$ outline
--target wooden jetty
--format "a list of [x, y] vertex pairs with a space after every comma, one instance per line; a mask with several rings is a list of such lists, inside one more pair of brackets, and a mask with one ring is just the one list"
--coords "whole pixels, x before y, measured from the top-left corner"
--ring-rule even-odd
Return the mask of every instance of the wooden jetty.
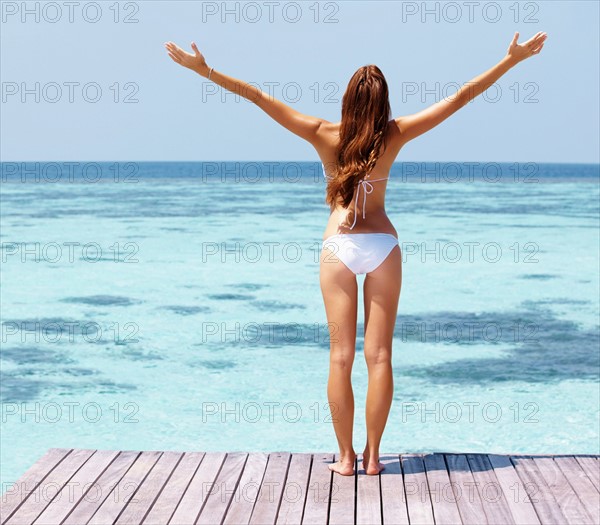
[[330, 471], [328, 465], [337, 458], [334, 453], [288, 453], [118, 451], [52, 448], [15, 483], [5, 488], [2, 498], [0, 522], [7, 525], [110, 524], [230, 524], [364, 524], [368, 525], [437, 524], [600, 524], [600, 465], [598, 455], [510, 455], [443, 453], [419, 454], [385, 454], [380, 458], [387, 468], [379, 475], [368, 477], [360, 467], [354, 476], [341, 476]]

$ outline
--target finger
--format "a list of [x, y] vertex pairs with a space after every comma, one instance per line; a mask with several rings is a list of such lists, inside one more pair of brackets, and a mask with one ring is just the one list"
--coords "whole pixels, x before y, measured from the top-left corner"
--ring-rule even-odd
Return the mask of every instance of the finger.
[[179, 55], [182, 59], [194, 57], [192, 56], [195, 56], [181, 49], [179, 49]]
[[525, 45], [529, 45], [535, 43], [540, 37], [543, 33], [544, 32], [538, 32], [528, 40], [525, 44]]
[[194, 41], [193, 43], [192, 41], [191, 45], [197, 57], [200, 53]]
[[547, 35], [546, 33], [542, 32], [540, 32], [535, 38], [535, 43], [539, 45], [539, 43], [544, 41], [546, 39]]
[[512, 42], [511, 41], [511, 46], [516, 44], [518, 40], [519, 33], [517, 32], [515, 32]]
[[183, 52], [182, 51], [180, 47], [173, 43], [170, 43], [169, 47], [168, 45], [168, 49], [172, 52], [177, 55], [179, 55]]
[[531, 53], [533, 54], [538, 54], [541, 50], [543, 48], [543, 44], [541, 45], [536, 49]]
[[173, 53], [168, 52], [169, 55], [175, 62], [180, 63], [180, 61], [177, 57], [172, 54]]
[[172, 53], [180, 59], [182, 59], [184, 55], [184, 53], [181, 49], [176, 46], [171, 50]]
[[179, 56], [179, 52], [176, 46], [174, 45], [169, 45], [168, 47], [167, 45], [167, 50], [171, 53], [176, 56]]
[[542, 43], [539, 43], [535, 46], [533, 47], [532, 51], [536, 51], [540, 49], [544, 44], [544, 42], [540, 42]]

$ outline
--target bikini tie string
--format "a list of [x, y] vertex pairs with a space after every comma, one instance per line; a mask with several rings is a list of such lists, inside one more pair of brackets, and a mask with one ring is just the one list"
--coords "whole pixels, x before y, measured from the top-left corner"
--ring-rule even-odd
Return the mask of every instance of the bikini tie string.
[[363, 199], [362, 214], [362, 218], [365, 219], [366, 203], [367, 195], [372, 193], [374, 189], [372, 185], [369, 181], [363, 179], [359, 181], [358, 186], [356, 190], [355, 207], [354, 214], [354, 220], [352, 224], [348, 229], [353, 229], [356, 223], [357, 218], [357, 214], [356, 212], [358, 204], [360, 190], [361, 186], [363, 190]]

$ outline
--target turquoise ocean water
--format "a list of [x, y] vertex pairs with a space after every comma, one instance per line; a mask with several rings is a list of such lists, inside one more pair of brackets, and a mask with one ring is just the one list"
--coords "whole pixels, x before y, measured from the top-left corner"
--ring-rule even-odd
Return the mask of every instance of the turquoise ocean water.
[[[319, 285], [318, 253], [328, 213], [320, 163], [227, 163], [2, 163], [1, 248], [2, 349], [1, 358], [2, 428], [1, 463], [3, 489], [50, 447], [226, 451], [337, 451], [326, 395], [328, 367], [328, 333]], [[397, 163], [391, 173], [385, 207], [398, 232], [404, 259], [402, 289], [394, 343], [395, 397], [381, 449], [386, 452], [600, 453], [599, 432], [599, 165], [534, 164]], [[356, 408], [354, 445], [359, 452], [364, 447], [364, 402], [368, 377], [362, 353], [363, 310], [359, 307], [359, 334], [353, 374]]]

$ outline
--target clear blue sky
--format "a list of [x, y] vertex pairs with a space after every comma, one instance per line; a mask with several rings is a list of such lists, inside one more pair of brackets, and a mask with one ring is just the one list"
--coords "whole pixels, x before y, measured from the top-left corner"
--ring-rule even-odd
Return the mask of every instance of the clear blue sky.
[[[265, 89], [274, 82], [274, 94], [301, 112], [339, 121], [342, 94], [352, 73], [363, 64], [375, 63], [382, 69], [389, 83], [394, 117], [419, 111], [501, 60], [515, 31], [520, 31], [520, 42], [543, 30], [549, 34], [542, 53], [518, 65], [498, 82], [500, 90], [488, 91], [488, 100], [479, 97], [428, 134], [406, 145], [397, 160], [418, 161], [599, 162], [599, 3], [595, 1], [481, 2], [470, 13], [469, 2], [378, 2], [356, 1], [326, 2], [289, 2], [282, 0], [271, 10], [267, 2], [121, 2], [117, 13], [110, 2], [100, 2], [102, 13], [98, 13], [84, 1], [69, 14], [69, 7], [59, 0], [60, 12], [45, 2], [2, 2], [1, 70], [2, 80], [1, 160], [318, 160], [311, 145], [287, 131], [250, 103], [203, 93], [208, 81], [171, 61], [162, 44], [169, 39], [187, 49], [194, 39], [212, 67]], [[34, 11], [23, 20], [21, 10], [23, 4]], [[97, 96], [96, 85], [102, 90], [97, 103], [87, 102]], [[22, 103], [22, 87], [31, 90]], [[39, 5], [39, 21], [35, 21], [35, 3]], [[223, 21], [223, 6], [231, 11]], [[75, 84], [70, 102], [69, 83]], [[138, 23], [123, 23], [126, 16]], [[124, 104], [123, 97], [138, 101]]]

